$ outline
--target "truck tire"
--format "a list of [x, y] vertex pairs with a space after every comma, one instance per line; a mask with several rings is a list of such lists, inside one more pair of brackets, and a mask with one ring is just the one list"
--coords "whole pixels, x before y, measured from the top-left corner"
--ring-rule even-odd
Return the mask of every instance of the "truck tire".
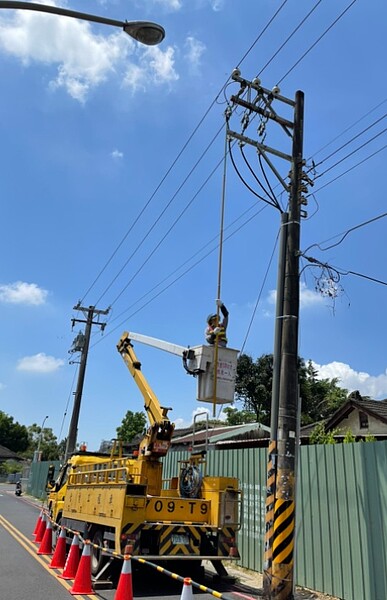
[[94, 532], [92, 539], [92, 543], [98, 546], [98, 548], [91, 546], [91, 571], [93, 576], [96, 576], [100, 571], [106, 562], [107, 557], [102, 554], [103, 542], [103, 530], [97, 528]]

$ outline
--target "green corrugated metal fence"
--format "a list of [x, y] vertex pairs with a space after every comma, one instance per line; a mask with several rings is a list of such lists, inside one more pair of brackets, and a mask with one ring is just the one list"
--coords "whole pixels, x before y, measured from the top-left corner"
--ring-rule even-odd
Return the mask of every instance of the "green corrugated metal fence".
[[[296, 545], [296, 584], [336, 596], [345, 600], [387, 600], [387, 442], [374, 442], [317, 446], [304, 446], [300, 448], [298, 483]], [[208, 473], [215, 475], [235, 476], [239, 478], [244, 497], [243, 524], [239, 538], [240, 566], [262, 572], [265, 521], [266, 449], [241, 449], [225, 451], [212, 451], [208, 453]], [[187, 457], [187, 452], [170, 452], [165, 461], [165, 478], [178, 474], [178, 461]]]
[[46, 485], [49, 466], [52, 464], [55, 466], [55, 472], [54, 479], [58, 474], [61, 463], [60, 461], [54, 461], [50, 462], [46, 461], [41, 462], [35, 462], [31, 463], [31, 467], [28, 484], [27, 485], [27, 492], [33, 496], [42, 499], [46, 497], [46, 490], [45, 492]]

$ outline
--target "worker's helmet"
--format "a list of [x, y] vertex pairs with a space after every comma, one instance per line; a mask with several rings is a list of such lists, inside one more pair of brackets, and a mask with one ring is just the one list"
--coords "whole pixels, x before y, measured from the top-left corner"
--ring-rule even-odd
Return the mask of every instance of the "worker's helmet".
[[209, 314], [207, 318], [207, 323], [210, 324], [213, 319], [217, 319], [217, 314]]

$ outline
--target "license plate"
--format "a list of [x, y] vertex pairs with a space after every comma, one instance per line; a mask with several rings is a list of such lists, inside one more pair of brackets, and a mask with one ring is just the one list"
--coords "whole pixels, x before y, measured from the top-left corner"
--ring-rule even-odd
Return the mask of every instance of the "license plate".
[[188, 535], [184, 534], [172, 534], [172, 543], [178, 545], [176, 544], [183, 545], [188, 545], [189, 541]]

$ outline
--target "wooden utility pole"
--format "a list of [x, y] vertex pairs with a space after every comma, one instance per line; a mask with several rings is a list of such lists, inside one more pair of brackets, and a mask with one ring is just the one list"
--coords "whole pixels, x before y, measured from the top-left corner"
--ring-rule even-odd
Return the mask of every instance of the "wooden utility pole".
[[74, 452], [76, 445], [80, 408], [84, 382], [86, 366], [88, 354], [92, 325], [98, 325], [103, 331], [107, 323], [102, 323], [93, 320], [94, 316], [107, 315], [110, 310], [97, 310], [94, 306], [82, 307], [79, 302], [73, 309], [84, 312], [86, 319], [72, 319], [73, 327], [76, 322], [86, 323], [85, 333], [81, 351], [81, 358], [76, 391], [75, 393], [73, 410], [67, 440], [65, 456], [65, 460]]

